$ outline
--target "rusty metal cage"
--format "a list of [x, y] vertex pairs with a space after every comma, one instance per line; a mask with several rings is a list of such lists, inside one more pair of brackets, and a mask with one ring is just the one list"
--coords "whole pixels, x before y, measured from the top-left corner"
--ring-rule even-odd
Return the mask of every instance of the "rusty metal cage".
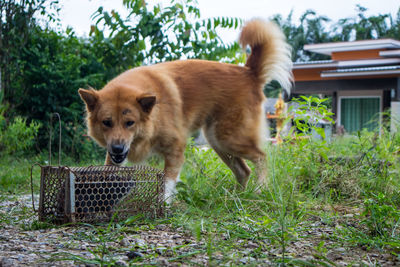
[[41, 174], [39, 208], [39, 220], [57, 223], [80, 222], [103, 222], [107, 221], [124, 219], [130, 216], [140, 214], [154, 218], [164, 216], [164, 176], [162, 172], [150, 167], [140, 166], [128, 167], [106, 166], [78, 167], [50, 166], [41, 166]]
[[[91, 223], [125, 219], [130, 216], [142, 214], [147, 217], [155, 218], [163, 216], [165, 211], [164, 200], [164, 173], [157, 169], [145, 166], [122, 167], [112, 166], [71, 167], [63, 166], [57, 166], [51, 166], [51, 157], [49, 166], [41, 166], [40, 193], [38, 214], [40, 221], [49, 221], [55, 223], [86, 222]], [[32, 198], [34, 210], [33, 191], [32, 185]], [[31, 171], [31, 186], [32, 184], [32, 169]]]

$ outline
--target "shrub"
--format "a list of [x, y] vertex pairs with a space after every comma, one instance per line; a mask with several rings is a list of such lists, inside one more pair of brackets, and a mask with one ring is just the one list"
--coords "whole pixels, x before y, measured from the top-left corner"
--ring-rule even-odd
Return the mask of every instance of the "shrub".
[[364, 202], [364, 210], [362, 214], [366, 218], [361, 222], [366, 225], [371, 235], [377, 235], [381, 236], [390, 237], [396, 234], [396, 229], [400, 220], [400, 212], [396, 206], [391, 203], [387, 203], [389, 199], [382, 193], [378, 193], [377, 195], [373, 194], [371, 198], [367, 198]]
[[11, 123], [7, 124], [6, 120], [2, 114], [0, 114], [0, 152], [6, 154], [18, 154], [30, 151], [33, 147], [35, 139], [41, 126], [41, 124], [37, 122], [33, 121], [28, 124], [26, 119], [19, 116], [15, 117]]

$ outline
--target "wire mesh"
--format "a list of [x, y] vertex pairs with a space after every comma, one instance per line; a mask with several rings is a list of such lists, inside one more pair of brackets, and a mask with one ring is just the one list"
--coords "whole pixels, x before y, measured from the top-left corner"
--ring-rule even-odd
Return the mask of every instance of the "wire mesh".
[[147, 217], [155, 218], [164, 216], [164, 175], [162, 171], [150, 167], [140, 166], [127, 167], [107, 166], [75, 167], [51, 166], [41, 166], [41, 181], [39, 207], [39, 221], [50, 221], [56, 223], [79, 222], [104, 222], [112, 219], [119, 220], [134, 215], [142, 214]]

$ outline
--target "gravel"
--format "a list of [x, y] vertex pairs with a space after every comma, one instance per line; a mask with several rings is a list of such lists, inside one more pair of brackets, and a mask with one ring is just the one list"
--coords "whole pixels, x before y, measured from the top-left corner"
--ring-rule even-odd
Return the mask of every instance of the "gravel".
[[[237, 240], [233, 242], [235, 246], [223, 255], [221, 250], [216, 249], [212, 257], [214, 263], [210, 263], [206, 241], [195, 239], [192, 234], [181, 228], [176, 229], [168, 224], [160, 224], [152, 226], [143, 225], [132, 228], [126, 231], [120, 231], [103, 233], [90, 226], [79, 225], [66, 227], [55, 227], [51, 225], [47, 228], [37, 222], [37, 215], [31, 211], [31, 196], [20, 196], [7, 198], [2, 197], [0, 201], [0, 267], [15, 266], [96, 266], [101, 256], [101, 249], [105, 251], [103, 260], [118, 266], [127, 266], [131, 263], [142, 263], [166, 266], [217, 265], [219, 260], [229, 257], [233, 259], [228, 265], [243, 265], [266, 266], [273, 264], [274, 260], [282, 257], [282, 249], [278, 246], [271, 245], [270, 240]], [[326, 258], [338, 265], [369, 266], [375, 265], [386, 266], [399, 266], [398, 258], [388, 252], [371, 249], [352, 247], [338, 247], [333, 239], [327, 238], [336, 231], [337, 225], [329, 225], [317, 220], [313, 222], [304, 222], [302, 237], [288, 243], [285, 252], [286, 256], [309, 262], [318, 260], [316, 249], [323, 241], [323, 247], [330, 248], [325, 254]], [[354, 219], [353, 216], [347, 216], [346, 219]], [[221, 235], [221, 241], [228, 238]], [[258, 257], [261, 253], [266, 256]]]

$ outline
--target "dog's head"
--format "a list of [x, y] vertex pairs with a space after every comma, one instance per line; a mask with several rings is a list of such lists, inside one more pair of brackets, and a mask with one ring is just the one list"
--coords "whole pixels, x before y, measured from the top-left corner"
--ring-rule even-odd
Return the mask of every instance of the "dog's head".
[[127, 157], [132, 143], [138, 138], [143, 138], [146, 134], [146, 130], [148, 126], [149, 117], [156, 102], [156, 95], [148, 93], [140, 93], [125, 88], [109, 88], [98, 91], [93, 90], [79, 89], [80, 96], [86, 105], [87, 115], [87, 120], [89, 135], [97, 141], [101, 146], [106, 147], [113, 164], [120, 165]]

